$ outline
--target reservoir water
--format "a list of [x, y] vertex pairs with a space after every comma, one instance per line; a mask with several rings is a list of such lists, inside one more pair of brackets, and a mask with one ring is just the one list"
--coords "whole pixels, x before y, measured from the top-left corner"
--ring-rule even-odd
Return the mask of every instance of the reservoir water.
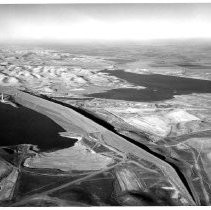
[[135, 85], [142, 86], [146, 87], [146, 89], [126, 88], [113, 89], [105, 92], [86, 95], [86, 96], [98, 98], [113, 99], [119, 100], [136, 101], [143, 102], [158, 101], [163, 100], [170, 99], [174, 97], [174, 95], [179, 95], [197, 93], [211, 93], [211, 81], [205, 80], [187, 78], [181, 77], [171, 76], [156, 74], [139, 74], [128, 72], [121, 70], [115, 70], [111, 71], [105, 70], [101, 72], [103, 72], [127, 81], [128, 82]]
[[8, 146], [22, 144], [28, 144], [37, 145], [40, 151], [49, 151], [57, 149], [61, 149], [73, 146], [77, 140], [68, 138], [61, 137], [58, 133], [66, 131], [63, 129], [53, 121], [49, 118], [37, 112], [22, 106], [16, 108], [6, 104], [0, 103], [0, 129], [1, 137], [0, 146]]

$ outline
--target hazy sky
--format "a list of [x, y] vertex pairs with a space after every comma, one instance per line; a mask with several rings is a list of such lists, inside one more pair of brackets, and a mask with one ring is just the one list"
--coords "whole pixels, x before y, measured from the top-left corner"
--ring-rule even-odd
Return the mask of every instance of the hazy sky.
[[157, 39], [182, 38], [211, 38], [211, 4], [85, 4], [75, 5], [77, 4], [61, 5], [0, 5], [0, 41], [14, 41], [33, 40], [42, 41], [60, 41], [91, 40], [134, 40]]

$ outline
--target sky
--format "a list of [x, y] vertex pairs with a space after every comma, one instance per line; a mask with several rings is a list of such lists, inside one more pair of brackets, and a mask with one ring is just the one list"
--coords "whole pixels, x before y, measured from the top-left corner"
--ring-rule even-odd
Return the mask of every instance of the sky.
[[146, 4], [142, 3], [140, 4], [53, 4], [39, 5], [35, 4], [25, 5], [0, 5], [0, 42], [7, 42], [30, 41], [40, 42], [57, 41], [65, 42], [93, 40], [143, 40], [166, 39], [176, 39], [211, 38], [211, 4]]

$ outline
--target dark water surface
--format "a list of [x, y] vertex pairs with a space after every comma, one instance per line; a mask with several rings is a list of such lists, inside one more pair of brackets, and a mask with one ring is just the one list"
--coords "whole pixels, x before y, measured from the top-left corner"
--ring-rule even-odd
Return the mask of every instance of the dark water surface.
[[72, 146], [78, 140], [66, 138], [59, 136], [58, 132], [64, 132], [65, 130], [63, 129], [53, 121], [49, 118], [39, 113], [22, 106], [15, 108], [10, 105], [0, 103], [0, 146], [8, 146], [22, 144], [30, 144], [37, 145], [41, 151], [45, 151], [66, 148]]
[[101, 72], [103, 72], [127, 81], [132, 84], [146, 87], [146, 89], [125, 88], [113, 89], [106, 92], [101, 93], [97, 93], [86, 95], [90, 97], [101, 98], [121, 100], [146, 102], [163, 100], [170, 99], [174, 97], [174, 95], [179, 95], [197, 93], [211, 93], [211, 81], [205, 80], [186, 78], [171, 76], [155, 74], [138, 74], [134, 73], [126, 72], [122, 70], [115, 70], [113, 71], [105, 70]]

